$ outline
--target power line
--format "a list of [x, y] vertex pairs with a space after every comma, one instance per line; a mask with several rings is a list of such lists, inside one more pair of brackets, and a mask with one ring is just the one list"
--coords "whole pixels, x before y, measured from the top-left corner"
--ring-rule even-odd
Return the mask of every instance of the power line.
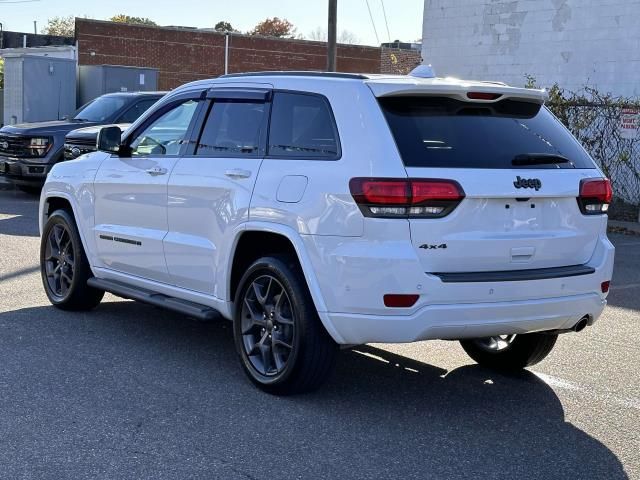
[[365, 0], [368, 10], [369, 14], [372, 24], [376, 38], [378, 44], [380, 44], [380, 42], [379, 38], [375, 24], [371, 10], [368, 0]]
[[387, 33], [388, 37], [388, 42], [391, 43], [391, 38], [389, 30], [389, 27], [387, 19], [386, 11], [384, 3], [384, 0], [380, 0], [381, 2], [383, 12], [385, 23]]
[[41, 0], [0, 0], [0, 3], [7, 4], [11, 4], [30, 3], [38, 2]]

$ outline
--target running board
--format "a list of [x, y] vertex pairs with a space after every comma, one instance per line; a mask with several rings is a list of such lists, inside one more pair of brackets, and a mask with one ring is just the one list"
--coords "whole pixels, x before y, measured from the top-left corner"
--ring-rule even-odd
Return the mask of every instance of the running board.
[[91, 287], [108, 292], [120, 297], [138, 301], [158, 307], [176, 312], [205, 321], [218, 320], [221, 316], [218, 311], [210, 307], [202, 305], [192, 302], [176, 298], [120, 282], [92, 277], [86, 283]]

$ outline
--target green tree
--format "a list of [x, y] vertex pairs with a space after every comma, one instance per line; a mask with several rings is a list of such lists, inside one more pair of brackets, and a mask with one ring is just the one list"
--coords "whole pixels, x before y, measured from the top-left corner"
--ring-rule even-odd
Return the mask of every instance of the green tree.
[[156, 26], [157, 24], [149, 18], [143, 17], [136, 17], [130, 16], [123, 14], [119, 14], [111, 17], [109, 20], [113, 22], [120, 23], [132, 24], [143, 25]]
[[296, 29], [293, 24], [286, 19], [281, 19], [277, 17], [268, 18], [256, 25], [252, 30], [247, 33], [250, 35], [255, 35], [268, 36], [282, 38], [296, 38]]
[[3, 89], [4, 87], [4, 59], [2, 58], [0, 58], [0, 89]]
[[75, 17], [72, 15], [64, 17], [58, 16], [48, 19], [46, 26], [42, 29], [42, 33], [49, 35], [72, 37], [75, 35]]
[[228, 32], [236, 32], [237, 30], [233, 28], [230, 22], [224, 21], [218, 21], [220, 22], [216, 23], [214, 27], [215, 31], [223, 33]]

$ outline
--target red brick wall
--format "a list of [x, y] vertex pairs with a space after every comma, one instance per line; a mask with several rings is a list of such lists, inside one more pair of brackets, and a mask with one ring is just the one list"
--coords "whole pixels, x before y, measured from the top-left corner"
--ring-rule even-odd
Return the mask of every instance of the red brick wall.
[[391, 48], [381, 48], [381, 73], [401, 74], [405, 75], [412, 71], [417, 66], [422, 63], [421, 54], [419, 51], [413, 50], [403, 50]]
[[[215, 77], [224, 73], [224, 51], [225, 39], [224, 34], [180, 28], [138, 26], [76, 18], [76, 37], [79, 47], [79, 64], [84, 65], [104, 64], [151, 67], [159, 69], [159, 89], [170, 89], [193, 80]], [[230, 36], [229, 73], [266, 70], [324, 70], [326, 66], [326, 44], [322, 42], [255, 37], [237, 34]], [[347, 45], [338, 45], [337, 71], [374, 73], [381, 72], [381, 49], [374, 47]]]

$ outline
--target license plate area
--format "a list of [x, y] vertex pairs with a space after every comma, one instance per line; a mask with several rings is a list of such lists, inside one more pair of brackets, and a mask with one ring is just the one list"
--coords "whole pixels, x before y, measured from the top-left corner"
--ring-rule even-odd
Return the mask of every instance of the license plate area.
[[546, 200], [538, 198], [522, 199], [517, 199], [506, 199], [498, 201], [496, 207], [502, 211], [501, 216], [503, 219], [503, 225], [504, 231], [510, 232], [515, 231], [536, 231], [540, 230], [543, 223], [543, 218]]

